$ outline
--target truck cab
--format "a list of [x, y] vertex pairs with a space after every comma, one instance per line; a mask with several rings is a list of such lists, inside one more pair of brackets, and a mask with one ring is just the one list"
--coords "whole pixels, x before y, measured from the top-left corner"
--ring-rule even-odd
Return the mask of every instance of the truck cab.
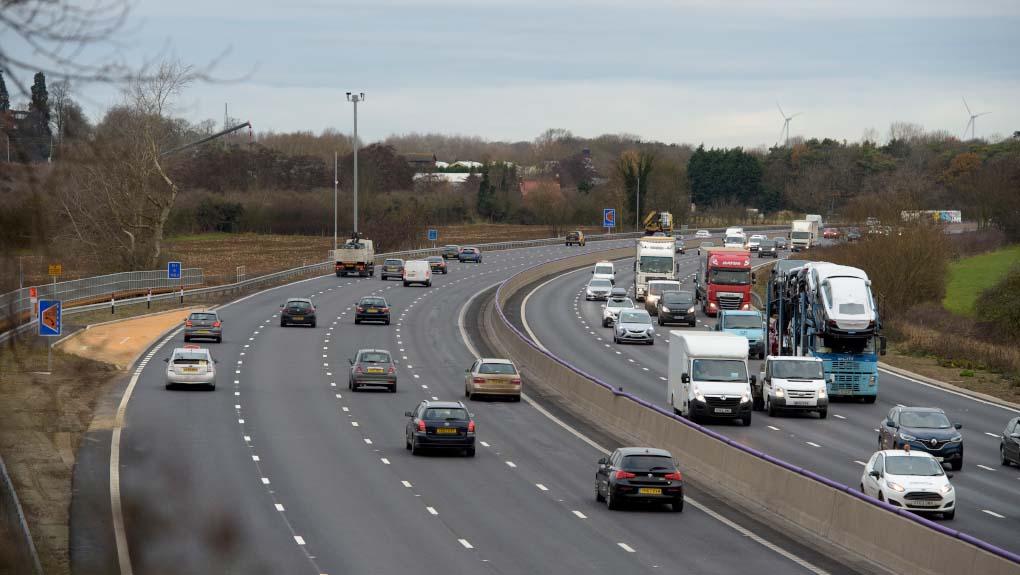
[[823, 362], [820, 358], [814, 357], [786, 356], [767, 356], [756, 385], [751, 386], [755, 409], [764, 409], [770, 417], [775, 416], [781, 411], [798, 411], [817, 412], [820, 419], [826, 419], [829, 402]]
[[757, 385], [757, 376], [748, 376], [747, 359], [747, 339], [740, 336], [721, 332], [695, 332], [674, 330], [670, 332], [667, 394], [667, 399], [674, 413], [696, 422], [709, 419], [738, 419], [746, 426], [750, 426], [752, 415], [752, 387]]
[[716, 324], [715, 330], [745, 337], [748, 341], [749, 348], [748, 352], [750, 356], [763, 359], [766, 354], [765, 324], [761, 312], [757, 310], [724, 310], [719, 312], [719, 319]]
[[715, 317], [720, 310], [749, 310], [751, 306], [751, 288], [753, 281], [750, 253], [744, 249], [712, 247], [706, 250], [700, 260], [699, 271], [695, 279], [697, 296], [701, 302], [702, 310], [707, 316]]

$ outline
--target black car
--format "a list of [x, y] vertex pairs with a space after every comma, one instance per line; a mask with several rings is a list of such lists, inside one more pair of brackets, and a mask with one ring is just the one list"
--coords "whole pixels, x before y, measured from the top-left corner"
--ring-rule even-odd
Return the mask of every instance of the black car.
[[360, 299], [357, 304], [355, 310], [355, 324], [360, 324], [366, 321], [381, 322], [386, 325], [390, 325], [390, 308], [384, 298], [376, 296], [365, 296]]
[[657, 303], [658, 319], [658, 325], [663, 326], [670, 323], [684, 323], [692, 327], [696, 327], [696, 304], [694, 291], [669, 291], [662, 294]]
[[620, 509], [625, 502], [669, 503], [673, 512], [682, 512], [684, 504], [684, 493], [682, 476], [669, 452], [661, 449], [638, 447], [623, 447], [616, 450], [607, 458], [600, 459], [596, 473], [596, 500], [607, 504], [608, 508], [612, 510]]
[[447, 245], [441, 248], [441, 256], [445, 259], [458, 259], [461, 249], [460, 245]]
[[222, 321], [215, 311], [191, 312], [185, 321], [184, 336], [184, 341], [187, 342], [200, 338], [214, 339], [217, 343], [222, 342]]
[[444, 275], [448, 273], [448, 267], [444, 257], [440, 256], [429, 256], [426, 260], [429, 264], [430, 268], [433, 273], [440, 273]]
[[911, 449], [927, 452], [941, 462], [950, 464], [953, 470], [961, 470], [963, 462], [963, 439], [959, 431], [961, 424], [952, 424], [942, 409], [933, 408], [897, 406], [892, 408], [883, 422], [879, 425], [879, 449], [900, 449], [909, 444]]
[[1000, 451], [1001, 463], [1005, 466], [1011, 463], [1020, 467], [1020, 418], [1013, 418], [1006, 426], [1003, 431], [1000, 443]]
[[395, 258], [389, 258], [383, 261], [381, 268], [380, 276], [383, 281], [385, 281], [392, 277], [399, 279], [403, 277], [404, 267], [405, 263], [403, 259]]
[[775, 242], [771, 240], [762, 240], [759, 245], [758, 254], [758, 258], [770, 257], [774, 258], [778, 258], [778, 249]]
[[436, 401], [423, 400], [413, 411], [404, 412], [408, 419], [405, 429], [405, 448], [418, 455], [423, 449], [454, 449], [461, 450], [469, 457], [475, 456], [475, 423], [472, 416], [462, 402]]
[[310, 299], [306, 298], [289, 298], [285, 304], [281, 304], [280, 321], [280, 326], [284, 327], [288, 325], [308, 325], [313, 328], [316, 327], [316, 310]]

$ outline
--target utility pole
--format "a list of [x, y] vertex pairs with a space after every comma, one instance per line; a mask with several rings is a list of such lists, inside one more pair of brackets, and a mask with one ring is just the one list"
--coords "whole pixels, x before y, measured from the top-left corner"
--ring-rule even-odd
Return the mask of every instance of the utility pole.
[[356, 235], [358, 231], [358, 152], [357, 113], [358, 103], [364, 100], [365, 96], [364, 92], [356, 93], [348, 92], [346, 93], [348, 101], [353, 103], [353, 179], [354, 183], [353, 192], [353, 231]]
[[637, 177], [636, 201], [636, 205], [635, 230], [636, 232], [640, 231], [640, 220], [641, 222], [640, 213], [640, 165], [639, 165]]
[[338, 154], [336, 150], [334, 153], [334, 242], [333, 249], [335, 250], [339, 247], [337, 246], [338, 224]]

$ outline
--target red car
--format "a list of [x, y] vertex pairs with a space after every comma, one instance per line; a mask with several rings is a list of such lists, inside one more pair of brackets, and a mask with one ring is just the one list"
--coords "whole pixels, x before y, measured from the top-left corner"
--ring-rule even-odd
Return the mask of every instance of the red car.
[[840, 233], [838, 229], [834, 228], [825, 228], [822, 233], [823, 238], [828, 239], [837, 239], [840, 237]]

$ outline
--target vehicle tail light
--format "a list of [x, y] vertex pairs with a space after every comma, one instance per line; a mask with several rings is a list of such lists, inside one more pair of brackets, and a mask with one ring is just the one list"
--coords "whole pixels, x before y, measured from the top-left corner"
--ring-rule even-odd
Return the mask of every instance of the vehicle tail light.
[[673, 481], [680, 481], [682, 480], [682, 476], [680, 472], [676, 471], [677, 472], [672, 472], [665, 475], [665, 479]]
[[186, 320], [185, 325], [187, 327], [192, 327], [193, 325], [191, 320], [189, 319], [190, 320]]
[[381, 310], [379, 311], [385, 312], [389, 312], [389, 308], [387, 307], [383, 307], [379, 309]]
[[221, 323], [220, 321], [216, 321], [212, 324], [213, 326], [214, 327], [221, 327]]
[[475, 432], [475, 423], [473, 420], [469, 420], [467, 429], [468, 433], [472, 433]]
[[357, 306], [356, 311], [359, 312], [364, 312], [364, 307], [360, 306]]
[[388, 374], [392, 374], [391, 375], [395, 373], [395, 368], [392, 366], [388, 368]]
[[615, 477], [617, 480], [634, 478], [636, 477], [635, 473], [619, 470], [615, 472]]
[[424, 420], [419, 419], [418, 422], [418, 431], [424, 433], [426, 430], [426, 425]]
[[486, 382], [485, 378], [481, 378], [475, 377], [477, 378], [473, 378], [472, 382], [476, 384], [481, 384], [486, 383]]
[[363, 373], [363, 369], [361, 365], [357, 365], [355, 368], [355, 373]]

